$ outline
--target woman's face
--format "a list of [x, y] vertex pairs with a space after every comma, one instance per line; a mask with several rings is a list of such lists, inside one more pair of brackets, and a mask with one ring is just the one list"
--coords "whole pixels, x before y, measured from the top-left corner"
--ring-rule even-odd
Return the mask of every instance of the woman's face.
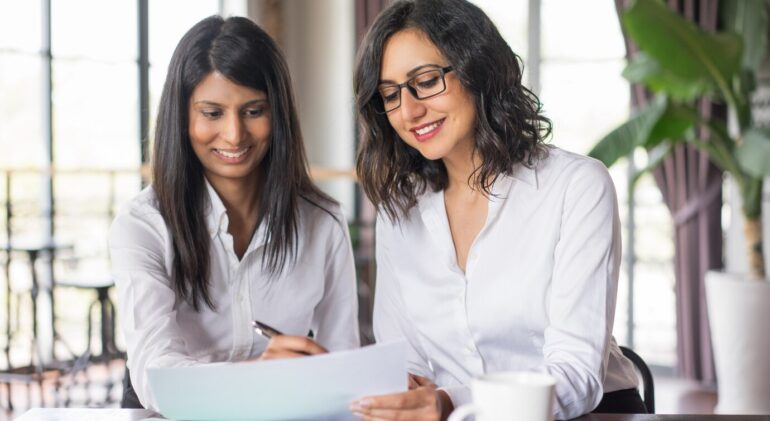
[[[426, 158], [431, 160], [444, 159], [470, 159], [474, 146], [474, 134], [476, 115], [473, 98], [460, 82], [455, 72], [451, 71], [445, 74], [446, 90], [438, 95], [421, 100], [416, 99], [407, 88], [402, 88], [400, 93], [401, 105], [387, 114], [389, 122], [403, 141], [418, 151]], [[389, 85], [404, 83], [412, 77], [426, 70], [447, 67], [449, 63], [439, 50], [421, 31], [414, 29], [406, 29], [392, 35], [385, 44], [380, 72], [380, 88]]]
[[207, 179], [213, 184], [217, 184], [219, 180], [252, 179], [269, 146], [271, 135], [271, 118], [266, 93], [234, 83], [218, 72], [214, 71], [206, 76], [193, 90], [189, 105], [189, 134], [193, 150], [202, 164]]

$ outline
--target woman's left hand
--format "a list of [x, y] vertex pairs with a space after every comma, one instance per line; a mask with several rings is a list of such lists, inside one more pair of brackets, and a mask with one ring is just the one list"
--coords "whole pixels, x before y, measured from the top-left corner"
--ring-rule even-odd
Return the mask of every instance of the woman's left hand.
[[404, 420], [437, 421], [445, 419], [453, 408], [450, 400], [447, 394], [425, 379], [419, 386], [406, 392], [395, 394], [362, 398], [352, 403], [350, 408], [353, 413], [365, 421], [394, 420]]

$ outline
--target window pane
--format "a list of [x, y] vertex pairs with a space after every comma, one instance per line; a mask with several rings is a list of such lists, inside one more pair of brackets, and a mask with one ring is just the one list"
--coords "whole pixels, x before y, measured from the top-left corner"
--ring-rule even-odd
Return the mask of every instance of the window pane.
[[[87, 57], [93, 59], [116, 61], [135, 60], [137, 56], [138, 45], [137, 26], [137, 1], [68, 0], [52, 0], [52, 52], [55, 57], [70, 56]], [[91, 18], [84, 19], [84, 12]]]
[[0, 48], [4, 48], [32, 52], [40, 51], [42, 35], [41, 1], [0, 0]]
[[542, 74], [542, 88], [540, 97], [546, 114], [553, 122], [553, 143], [562, 148], [580, 153], [587, 153], [596, 142], [612, 129], [628, 118], [629, 90], [627, 83], [620, 74], [624, 66], [624, 61], [617, 59], [613, 62], [591, 61], [569, 63], [544, 61], [541, 66]]
[[54, 160], [57, 168], [106, 168], [136, 168], [139, 163], [139, 154], [137, 97], [138, 87], [136, 66], [132, 64], [109, 64], [78, 60], [59, 60], [54, 62]]
[[0, 90], [2, 97], [0, 104], [0, 159], [0, 167], [41, 167], [45, 165], [47, 158], [44, 146], [44, 140], [42, 116], [43, 99], [42, 86], [42, 60], [36, 56], [19, 54], [0, 53]]
[[525, 60], [527, 56], [528, 36], [528, 0], [510, 0], [506, 1], [492, 0], [472, 0], [472, 2], [481, 8], [492, 20], [501, 34], [506, 40], [514, 52]]
[[551, 0], [542, 0], [541, 18], [542, 30], [542, 55], [546, 60], [555, 58], [584, 60], [589, 59], [615, 59], [625, 56], [625, 48], [618, 17], [615, 10], [614, 3], [606, 0], [557, 1]]

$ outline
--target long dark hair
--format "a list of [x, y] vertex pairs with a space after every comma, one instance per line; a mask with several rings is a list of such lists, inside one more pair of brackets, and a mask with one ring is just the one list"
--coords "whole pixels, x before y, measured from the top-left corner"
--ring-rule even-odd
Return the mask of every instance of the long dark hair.
[[417, 197], [428, 187], [435, 191], [446, 189], [448, 182], [446, 168], [441, 160], [431, 161], [401, 140], [389, 123], [386, 115], [378, 113], [381, 106], [378, 90], [382, 52], [389, 37], [404, 29], [413, 28], [423, 32], [448, 60], [462, 84], [474, 98], [476, 115], [474, 152], [480, 156], [481, 164], [470, 177], [471, 184], [489, 196], [492, 183], [501, 174], [510, 174], [516, 164], [531, 166], [535, 160], [548, 152], [543, 140], [551, 134], [551, 122], [541, 114], [541, 105], [536, 95], [522, 85], [521, 59], [510, 48], [491, 21], [481, 9], [464, 0], [401, 0], [395, 2], [379, 15], [366, 35], [359, 51], [354, 76], [354, 85], [361, 135], [361, 143], [357, 157], [357, 173], [365, 192], [374, 204], [395, 219], [407, 213], [417, 203]]
[[160, 212], [169, 228], [173, 242], [174, 256], [172, 278], [177, 297], [189, 301], [197, 312], [201, 300], [213, 310], [214, 306], [208, 291], [210, 272], [210, 237], [205, 218], [205, 210], [208, 202], [202, 165], [192, 149], [188, 131], [190, 97], [195, 87], [211, 72], [217, 71], [235, 83], [266, 92], [270, 108], [272, 141], [260, 165], [264, 175], [259, 206], [259, 224], [266, 224], [266, 249], [261, 263], [274, 275], [281, 270], [289, 257], [295, 255], [297, 243], [298, 203], [301, 197], [322, 208], [319, 202], [334, 202], [313, 185], [310, 178], [286, 62], [275, 43], [268, 34], [247, 18], [212, 16], [199, 22], [184, 35], [173, 53], [160, 102], [155, 136], [152, 186], [157, 196]]

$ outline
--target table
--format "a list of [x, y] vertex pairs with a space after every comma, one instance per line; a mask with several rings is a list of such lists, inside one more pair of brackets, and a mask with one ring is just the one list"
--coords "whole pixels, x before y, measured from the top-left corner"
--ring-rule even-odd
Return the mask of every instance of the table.
[[[55, 254], [60, 251], [73, 249], [71, 245], [58, 243], [50, 241], [36, 243], [17, 242], [5, 243], [0, 247], [6, 254], [5, 276], [6, 280], [6, 344], [4, 349], [7, 368], [0, 373], [0, 384], [8, 384], [7, 404], [9, 409], [13, 408], [10, 384], [14, 382], [26, 383], [29, 389], [30, 383], [37, 383], [40, 389], [41, 403], [44, 403], [42, 381], [49, 374], [62, 371], [65, 366], [56, 361], [55, 346], [57, 340], [61, 341], [55, 326], [55, 307], [53, 289], [54, 284], [53, 265]], [[10, 266], [12, 253], [26, 254], [30, 269], [31, 279], [31, 287], [29, 291], [32, 308], [32, 331], [30, 349], [30, 363], [26, 366], [12, 366], [10, 359], [10, 347], [14, 333], [11, 326], [11, 309]], [[50, 324], [52, 336], [51, 348], [44, 353], [40, 346], [38, 311], [39, 297], [41, 290], [45, 293], [51, 306], [50, 317]], [[42, 256], [47, 256], [50, 260], [50, 285], [41, 288], [36, 266], [38, 259]], [[28, 397], [31, 396], [28, 390]]]
[[[98, 409], [64, 408], [36, 408], [28, 411], [15, 421], [140, 421], [145, 418], [159, 416], [152, 411], [137, 409]], [[754, 416], [712, 415], [629, 415], [607, 414], [589, 414], [574, 420], [578, 421], [702, 421], [770, 421], [770, 415]]]

